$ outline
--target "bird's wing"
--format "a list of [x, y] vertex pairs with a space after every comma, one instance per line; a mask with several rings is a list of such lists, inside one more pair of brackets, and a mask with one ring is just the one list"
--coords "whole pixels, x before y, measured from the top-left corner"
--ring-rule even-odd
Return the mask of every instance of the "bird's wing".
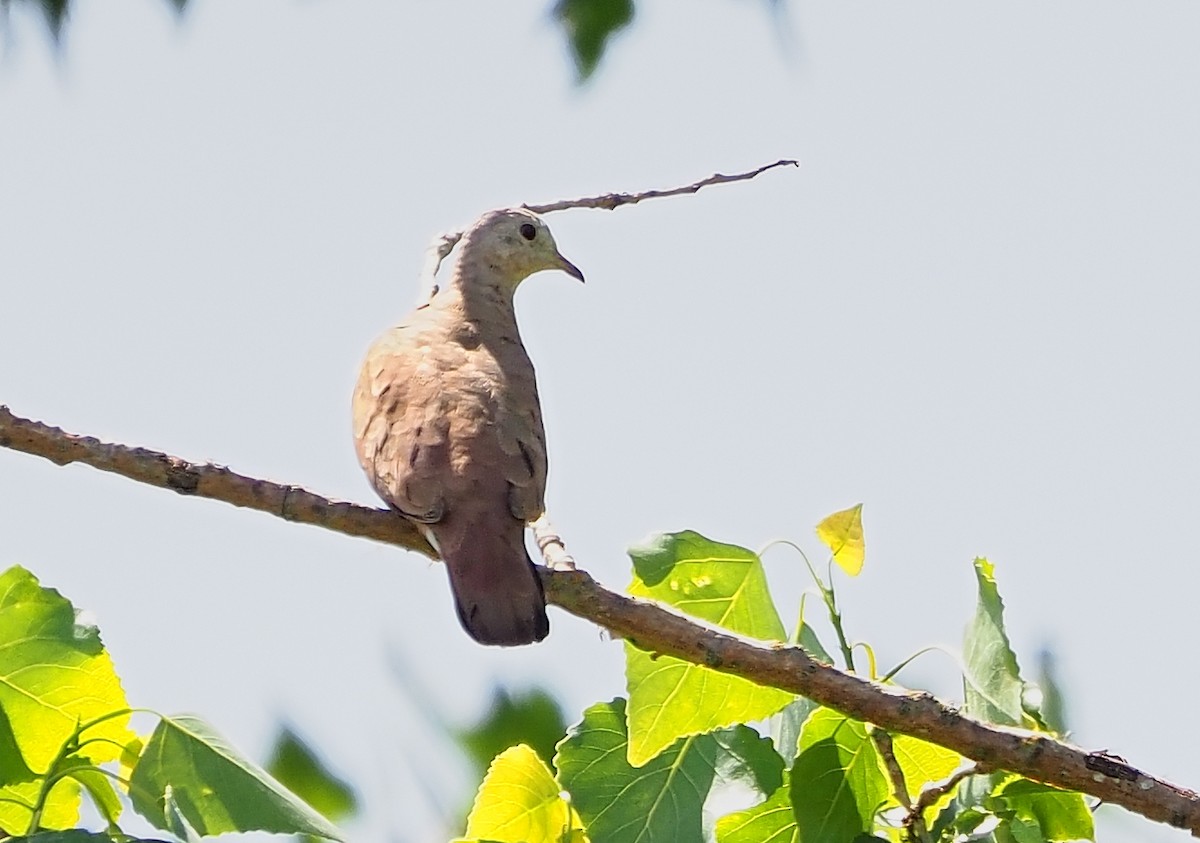
[[359, 460], [376, 490], [385, 501], [412, 519], [423, 522], [436, 522], [443, 517], [446, 505], [446, 487], [451, 464], [452, 402], [445, 393], [441, 371], [454, 362], [438, 360], [453, 349], [444, 343], [433, 342], [421, 320], [411, 320], [389, 331], [371, 347], [361, 370], [353, 401], [355, 442]]
[[543, 513], [547, 475], [547, 457], [545, 436], [533, 368], [522, 346], [505, 344], [501, 348], [501, 364], [508, 384], [497, 415], [494, 435], [501, 455], [501, 469], [509, 486], [508, 503], [511, 515], [524, 522], [531, 522]]

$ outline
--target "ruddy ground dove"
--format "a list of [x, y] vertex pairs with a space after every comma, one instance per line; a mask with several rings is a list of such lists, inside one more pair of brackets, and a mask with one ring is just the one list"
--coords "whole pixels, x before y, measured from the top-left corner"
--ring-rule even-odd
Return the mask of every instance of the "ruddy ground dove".
[[369, 349], [352, 400], [357, 457], [379, 495], [402, 516], [415, 523], [445, 561], [460, 620], [468, 633], [481, 644], [520, 645], [542, 640], [549, 632], [542, 585], [524, 544], [525, 525], [543, 513], [547, 470], [546, 448], [534, 370], [519, 336], [512, 295], [522, 280], [539, 270], [560, 269], [582, 281], [582, 273], [559, 253], [548, 228], [538, 216], [521, 208], [485, 213], [462, 236], [450, 280]]

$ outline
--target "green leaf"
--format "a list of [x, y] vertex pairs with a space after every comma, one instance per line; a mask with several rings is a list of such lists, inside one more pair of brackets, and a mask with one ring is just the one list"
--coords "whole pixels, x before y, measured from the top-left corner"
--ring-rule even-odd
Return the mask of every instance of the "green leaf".
[[74, 755], [66, 759], [59, 769], [70, 770], [69, 776], [85, 788], [97, 810], [111, 828], [115, 827], [121, 815], [123, 807], [110, 778], [86, 759]]
[[876, 748], [863, 723], [848, 718], [830, 709], [822, 708], [813, 713], [805, 724], [800, 740], [800, 750], [791, 773], [790, 795], [801, 837], [807, 843], [849, 843], [858, 836], [872, 832], [875, 814], [890, 800], [889, 786]]
[[284, 727], [277, 738], [266, 769], [276, 780], [294, 794], [298, 796], [329, 820], [336, 822], [354, 814], [357, 806], [354, 790], [348, 783], [334, 775], [321, 761], [310, 747], [290, 729]]
[[1013, 817], [1001, 821], [1000, 825], [996, 828], [993, 835], [996, 843], [1051, 843], [1048, 839], [1044, 837], [1036, 821], [1017, 817]]
[[51, 35], [56, 43], [60, 38], [67, 15], [69, 6], [69, 0], [38, 0], [43, 16]]
[[122, 834], [118, 835], [75, 829], [68, 830], [43, 832], [29, 836], [19, 838], [20, 843], [167, 843], [157, 839], [137, 838]]
[[631, 767], [627, 759], [625, 701], [619, 698], [608, 703], [599, 703], [586, 709], [582, 722], [571, 728], [559, 747], [555, 762], [561, 785], [570, 793], [592, 843], [696, 843], [703, 841], [702, 808], [715, 776], [716, 744], [711, 736], [685, 738], [640, 768]]
[[750, 809], [729, 814], [718, 819], [715, 828], [717, 843], [800, 843], [799, 830], [791, 802], [790, 783], [785, 772], [782, 785], [764, 802]]
[[202, 721], [189, 715], [161, 719], [133, 771], [130, 790], [134, 809], [159, 828], [173, 830], [168, 802], [173, 801], [188, 824], [202, 835], [251, 830], [303, 834], [339, 840], [341, 835], [333, 825], [255, 764], [242, 756]]
[[[987, 805], [997, 815], [1010, 820], [1017, 820], [1026, 825], [1032, 825], [1038, 830], [1040, 838], [1050, 843], [1062, 841], [1095, 840], [1093, 817], [1080, 793], [1061, 790], [1017, 776], [1000, 787], [996, 795], [985, 801]], [[1014, 837], [1021, 838], [1014, 826]]]
[[834, 665], [834, 660], [820, 642], [812, 626], [801, 619], [796, 632], [789, 642], [797, 644], [815, 659], [830, 665]]
[[508, 749], [495, 758], [479, 789], [467, 823], [466, 838], [511, 843], [557, 843], [583, 839], [582, 825], [571, 805], [562, 798], [561, 789], [546, 764], [530, 746], [519, 744]]
[[[820, 706], [805, 697], [798, 697], [784, 708], [777, 716], [773, 725], [775, 738], [775, 746], [789, 765], [798, 751], [798, 741], [802, 726], [810, 714]], [[807, 595], [802, 595], [800, 603], [796, 628], [787, 643], [798, 645], [814, 658], [832, 666], [834, 662], [819, 640], [811, 624], [807, 623], [805, 611]]]
[[715, 769], [717, 779], [724, 784], [740, 784], [754, 789], [765, 796], [772, 794], [781, 786], [785, 762], [774, 748], [772, 741], [744, 724], [738, 724], [731, 728], [717, 731], [711, 734], [717, 749]]
[[806, 698], [798, 697], [781, 711], [774, 720], [775, 745], [789, 764], [793, 761], [799, 750], [799, 739], [803, 725], [808, 718], [820, 705]]
[[[651, 598], [730, 631], [761, 640], [783, 641], [785, 632], [769, 594], [762, 564], [757, 554], [740, 547], [713, 542], [693, 531], [658, 535], [629, 551], [636, 573], [629, 590], [632, 595]], [[667, 656], [655, 656], [626, 641], [626, 671], [629, 694], [629, 762], [638, 767], [683, 736], [703, 734], [725, 726], [768, 718], [794, 699], [794, 695]]]
[[957, 804], [950, 804], [943, 808], [939, 813], [936, 821], [930, 829], [931, 834], [935, 840], [952, 839], [956, 840], [974, 835], [977, 828], [993, 816], [990, 812], [985, 811], [978, 807], [968, 807], [964, 808]]
[[[163, 804], [163, 809], [167, 830], [179, 838], [190, 843], [199, 843], [199, 837], [184, 816], [172, 790], [164, 791]], [[310, 836], [302, 836], [301, 840], [313, 839]]]
[[577, 71], [577, 81], [582, 82], [588, 79], [596, 69], [602, 57], [608, 41], [616, 32], [631, 23], [634, 15], [634, 6], [632, 0], [559, 0], [553, 11], [554, 16], [563, 28], [568, 40]]
[[[0, 574], [0, 702], [25, 763], [35, 772], [45, 773], [66, 742], [74, 737], [78, 726], [129, 707], [110, 659], [95, 627], [76, 624], [74, 607], [55, 590], [41, 587], [35, 577], [21, 566], [15, 566]], [[90, 741], [79, 753], [97, 763], [118, 758], [121, 746], [133, 738], [126, 726], [128, 714], [90, 725], [84, 737]]]
[[978, 584], [978, 602], [975, 616], [966, 631], [964, 643], [964, 676], [965, 712], [984, 721], [1001, 725], [1018, 726], [1022, 723], [1022, 683], [1016, 658], [1005, 631], [1003, 619], [1003, 602], [998, 592], [994, 575], [994, 566], [984, 558], [977, 558], [974, 563]]
[[543, 690], [535, 689], [511, 696], [504, 689], [497, 689], [494, 693], [490, 709], [481, 722], [471, 728], [459, 732], [455, 737], [475, 764], [480, 775], [486, 771], [493, 759], [507, 748], [523, 743], [533, 748], [548, 765], [553, 760], [556, 743], [565, 735], [566, 724], [560, 707], [554, 698]]
[[4, 710], [0, 706], [0, 788], [9, 784], [32, 781], [36, 776], [28, 767], [21, 754]]

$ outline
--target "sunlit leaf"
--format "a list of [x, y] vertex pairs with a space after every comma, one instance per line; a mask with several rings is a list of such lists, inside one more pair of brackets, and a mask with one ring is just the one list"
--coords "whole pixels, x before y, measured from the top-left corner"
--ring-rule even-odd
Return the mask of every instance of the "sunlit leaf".
[[[9, 833], [18, 834], [27, 830], [33, 813], [27, 806], [33, 806], [45, 781], [39, 778], [33, 781], [9, 784], [0, 790], [0, 824], [0, 828]], [[74, 779], [66, 778], [57, 781], [45, 801], [40, 823], [45, 829], [66, 829], [75, 826], [79, 820], [81, 801], [81, 788]]]
[[[629, 593], [660, 601], [717, 626], [759, 640], [783, 641], [785, 633], [771, 598], [758, 554], [740, 547], [713, 542], [693, 531], [658, 535], [629, 551], [636, 571]], [[782, 709], [795, 695], [671, 657], [651, 654], [626, 641], [626, 671], [629, 694], [629, 761], [638, 767], [683, 736], [703, 734], [725, 726], [762, 719]]]
[[627, 760], [625, 701], [620, 699], [594, 705], [585, 710], [583, 721], [570, 729], [559, 747], [555, 762], [561, 785], [570, 793], [592, 843], [703, 843], [702, 808], [715, 776], [716, 744], [712, 736], [689, 737], [679, 741], [640, 768], [633, 768]]
[[203, 835], [257, 830], [291, 834], [306, 834], [336, 840], [341, 839], [338, 831], [332, 824], [254, 763], [243, 757], [206, 724], [194, 717], [178, 716], [162, 719], [152, 735], [134, 771], [131, 784], [131, 797], [135, 809], [159, 828], [170, 830], [173, 824], [168, 814], [168, 799], [174, 802], [187, 824]]
[[850, 843], [855, 837], [872, 832], [875, 814], [889, 801], [890, 791], [877, 750], [867, 731], [866, 725], [831, 710], [822, 708], [815, 712], [805, 724], [800, 740], [800, 750], [791, 773], [790, 792], [801, 840], [807, 843]]
[[562, 798], [560, 786], [545, 763], [530, 746], [519, 744], [508, 749], [495, 758], [479, 789], [467, 823], [466, 838], [512, 843], [582, 843], [585, 839], [579, 818], [570, 804]]
[[[31, 573], [17, 565], [0, 575], [0, 776], [7, 782], [0, 790], [0, 827], [11, 832], [25, 831], [31, 818], [30, 808], [44, 784], [33, 772], [47, 773], [69, 743], [79, 741], [78, 726], [128, 708], [113, 666], [95, 628], [77, 623], [74, 607], [54, 589], [43, 588]], [[126, 727], [127, 713], [91, 724], [84, 733], [82, 746], [66, 764], [75, 766], [112, 760], [133, 737]], [[46, 801], [41, 818], [43, 828], [62, 829], [78, 823], [81, 790], [74, 779], [57, 780]]]
[[[945, 780], [964, 763], [964, 758], [952, 750], [910, 736], [897, 734], [892, 736], [893, 753], [903, 773], [909, 794], [914, 801], [926, 785]], [[935, 802], [924, 814], [927, 820], [935, 816], [938, 811], [952, 800], [955, 791], [952, 789]]]
[[[30, 572], [17, 565], [0, 574], [0, 702], [25, 763], [33, 770], [44, 773], [65, 744], [75, 733], [78, 725], [129, 708], [119, 682], [96, 628], [78, 624], [73, 606], [55, 590], [42, 587]], [[91, 726], [84, 737], [90, 741], [79, 754], [98, 763], [118, 758], [121, 746], [134, 737], [126, 728], [128, 715], [120, 715]]]
[[862, 503], [853, 507], [831, 514], [817, 525], [816, 532], [821, 541], [830, 548], [835, 562], [850, 576], [856, 576], [861, 572], [865, 558], [865, 546], [862, 523]]
[[963, 646], [965, 712], [989, 723], [1013, 726], [1022, 725], [1022, 683], [1015, 654], [1011, 648], [1005, 629], [1003, 615], [1004, 606], [995, 581], [993, 565], [987, 559], [977, 558], [974, 563], [978, 586], [978, 601], [975, 616], [967, 628]]

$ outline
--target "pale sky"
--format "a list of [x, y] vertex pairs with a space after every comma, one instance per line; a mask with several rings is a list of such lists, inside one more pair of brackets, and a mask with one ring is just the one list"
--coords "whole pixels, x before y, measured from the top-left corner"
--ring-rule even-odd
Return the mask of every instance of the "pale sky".
[[[1190, 561], [1200, 503], [1200, 289], [1200, 6], [1194, 3], [788, 4], [783, 18], [747, 2], [646, 2], [591, 84], [579, 90], [546, 3], [196, 0], [180, 26], [160, 0], [80, 0], [57, 61], [34, 15], [14, 8], [0, 79], [0, 404], [75, 432], [157, 449], [363, 503], [376, 503], [350, 447], [349, 397], [362, 352], [416, 298], [423, 251], [433, 236], [495, 206], [667, 186], [794, 156], [804, 168], [614, 212], [572, 211], [548, 217], [561, 250], [588, 275], [583, 287], [560, 273], [533, 277], [518, 296], [519, 321], [539, 376], [550, 454], [549, 511], [581, 565], [614, 589], [628, 584], [626, 547], [653, 531], [687, 529], [754, 548], [787, 536], [820, 555], [812, 527], [827, 513], [863, 501], [869, 557], [861, 578], [839, 584], [849, 634], [874, 645], [885, 669], [927, 644], [957, 647], [974, 604], [972, 557], [993, 559], [1020, 665], [1032, 677], [1039, 648], [1053, 647], [1063, 672], [1074, 739], [1185, 786], [1200, 787], [1200, 765], [1188, 727], [1200, 570]], [[574, 721], [586, 705], [624, 694], [622, 647], [554, 608], [548, 641], [515, 651], [478, 647], [458, 627], [442, 569], [410, 553], [0, 450], [0, 566], [20, 562], [96, 617], [134, 705], [198, 713], [249, 753], [262, 757], [281, 717], [292, 723], [362, 790], [368, 814], [350, 830], [356, 840], [438, 840], [439, 805], [456, 807], [473, 783], [414, 702], [427, 693], [452, 725], [477, 718], [495, 685], [547, 685]], [[797, 558], [772, 550], [766, 563], [788, 626], [804, 581]], [[1186, 835], [1111, 811], [1101, 823], [1101, 840], [1182, 841]], [[932, 654], [900, 678], [960, 695], [951, 658]]]

